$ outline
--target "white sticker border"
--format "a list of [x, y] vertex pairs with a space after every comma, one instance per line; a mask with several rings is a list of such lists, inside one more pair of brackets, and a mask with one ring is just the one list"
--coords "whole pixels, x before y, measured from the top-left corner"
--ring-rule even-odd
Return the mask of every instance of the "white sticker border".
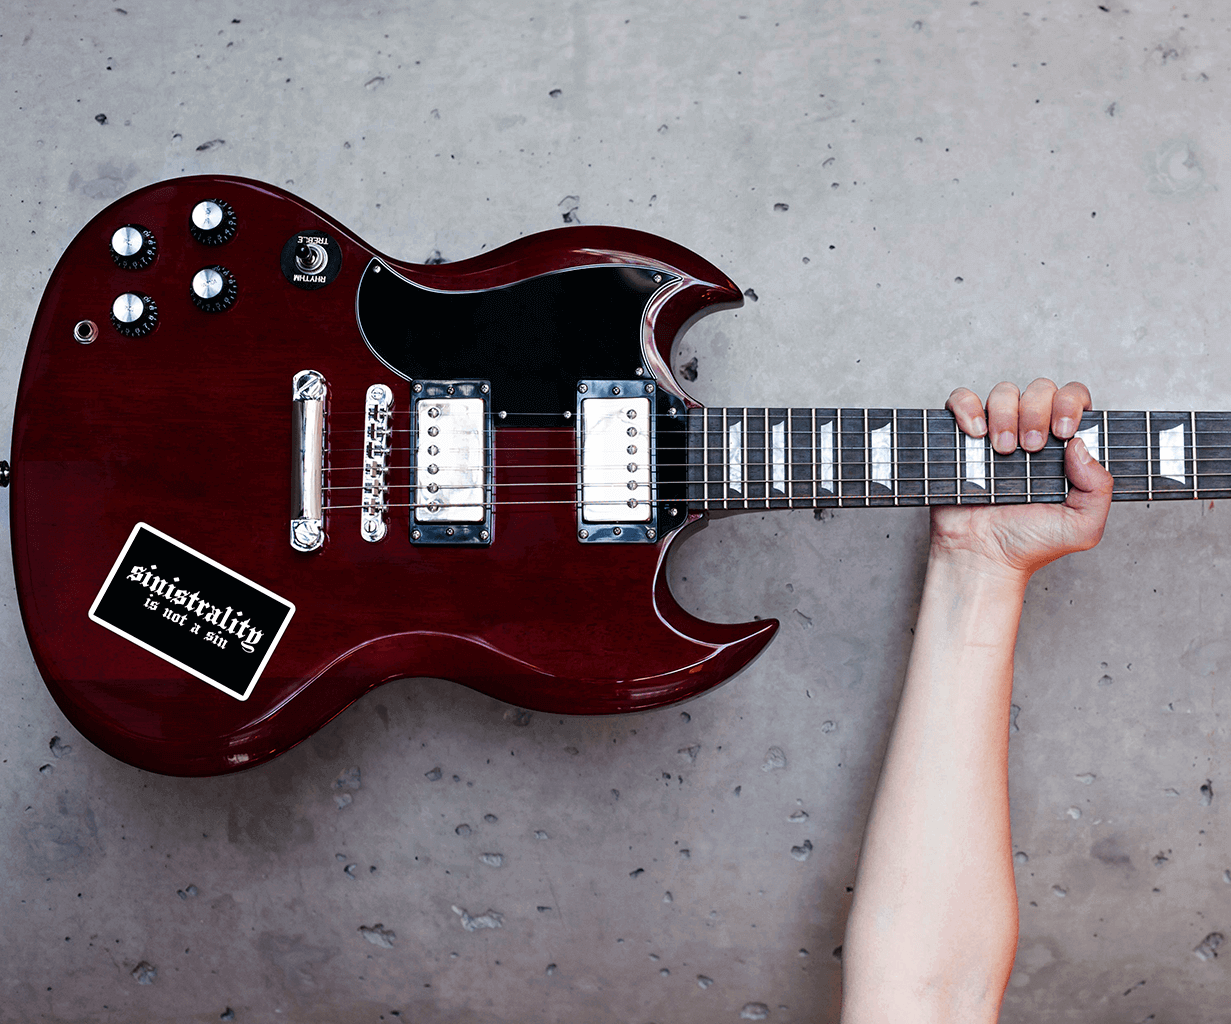
[[[88, 612], [90, 620], [210, 685], [236, 700], [244, 701], [248, 699], [296, 611], [296, 607], [293, 603], [222, 564], [144, 522], [138, 522], [134, 526], [112, 568]], [[290, 611], [274, 638], [245, 692], [241, 695], [197, 670], [164, 653], [137, 637], [96, 616], [96, 610], [125, 560], [132, 544], [141, 528], [145, 530], [288, 607]]]

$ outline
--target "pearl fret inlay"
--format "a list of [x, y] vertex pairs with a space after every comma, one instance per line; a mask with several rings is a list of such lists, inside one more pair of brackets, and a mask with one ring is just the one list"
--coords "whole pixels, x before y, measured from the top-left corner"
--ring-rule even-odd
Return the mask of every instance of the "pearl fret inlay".
[[986, 451], [985, 438], [975, 438], [966, 436], [965, 441], [965, 449], [964, 470], [965, 482], [985, 490], [987, 489], [986, 465], [985, 455]]
[[828, 421], [820, 427], [820, 486], [831, 493], [836, 493], [835, 482], [835, 462], [834, 455], [835, 433], [833, 421]]
[[786, 425], [784, 420], [772, 425], [772, 448], [771, 452], [772, 462], [772, 489], [782, 494], [786, 494], [786, 479], [785, 475], [786, 453]]
[[1185, 427], [1182, 423], [1174, 427], [1159, 431], [1159, 454], [1160, 476], [1178, 481], [1182, 484], [1187, 482], [1185, 470]]
[[728, 487], [737, 494], [743, 494], [743, 440], [742, 421], [737, 421], [729, 425], [728, 432]]

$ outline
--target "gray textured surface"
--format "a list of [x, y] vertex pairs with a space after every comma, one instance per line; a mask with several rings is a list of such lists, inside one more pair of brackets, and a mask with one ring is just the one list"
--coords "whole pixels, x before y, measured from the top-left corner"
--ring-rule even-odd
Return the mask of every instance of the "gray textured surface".
[[[380, 248], [407, 259], [458, 258], [574, 216], [662, 233], [713, 259], [759, 299], [702, 323], [680, 343], [677, 366], [697, 358], [694, 394], [709, 404], [938, 405], [956, 383], [1082, 377], [1108, 408], [1230, 408], [1227, 297], [1231, 14], [1218, 1], [1076, 3], [988, 0], [714, 3], [178, 3], [7, 3], [0, 21], [1, 217], [9, 240], [0, 256], [0, 430], [6, 440], [24, 343], [45, 279], [68, 240], [100, 207], [131, 188], [183, 172], [237, 173], [285, 184]], [[0, 720], [0, 1021], [214, 1021], [381, 1021], [736, 1021], [762, 1003], [771, 1021], [837, 1020], [840, 944], [863, 824], [900, 685], [921, 579], [925, 514], [881, 510], [757, 515], [717, 523], [679, 546], [671, 572], [681, 602], [705, 618], [781, 617], [784, 629], [767, 653], [731, 684], [683, 708], [603, 721], [528, 716], [439, 680], [391, 683], [276, 763], [237, 777], [189, 782], [147, 775], [110, 760], [73, 732], [45, 691], [25, 645], [7, 561], [0, 570], [4, 704]], [[1231, 620], [1226, 592], [1228, 505], [1117, 506], [1102, 547], [1041, 571], [1028, 594], [1010, 758], [1022, 936], [1003, 1021], [1227, 1021], [1231, 957], [1194, 954], [1209, 933], [1231, 933], [1231, 852], [1226, 812]]]

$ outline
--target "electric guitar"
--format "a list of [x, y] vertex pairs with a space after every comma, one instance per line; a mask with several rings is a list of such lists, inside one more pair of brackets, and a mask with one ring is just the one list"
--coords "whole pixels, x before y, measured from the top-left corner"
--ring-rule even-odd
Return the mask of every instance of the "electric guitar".
[[[604, 714], [652, 708], [698, 695], [739, 671], [770, 641], [779, 623], [709, 624], [681, 609], [665, 584], [664, 561], [673, 538], [712, 511], [1063, 501], [1062, 446], [1004, 456], [960, 432], [947, 411], [879, 408], [701, 408], [670, 372], [672, 342], [698, 316], [742, 304], [741, 291], [716, 267], [679, 245], [632, 229], [578, 226], [543, 232], [455, 264], [415, 265], [384, 257], [318, 209], [274, 186], [236, 177], [194, 176], [147, 186], [108, 206], [75, 237], [52, 274], [34, 323], [18, 391], [12, 443], [11, 538], [21, 612], [35, 661], [58, 705], [84, 735], [119, 760], [172, 775], [214, 775], [253, 767], [296, 745], [380, 682], [418, 674], [448, 678], [518, 706], [555, 713]], [[1231, 493], [1230, 413], [1098, 412], [1084, 416], [1080, 436], [1114, 475], [1119, 500], [1223, 497]]]

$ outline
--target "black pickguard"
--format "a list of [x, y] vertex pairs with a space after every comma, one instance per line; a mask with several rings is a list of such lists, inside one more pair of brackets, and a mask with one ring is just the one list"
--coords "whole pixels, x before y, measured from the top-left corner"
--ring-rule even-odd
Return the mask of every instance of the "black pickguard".
[[436, 291], [417, 286], [374, 259], [365, 270], [357, 292], [357, 318], [363, 337], [375, 355], [396, 372], [411, 380], [490, 380], [494, 410], [509, 413], [497, 426], [561, 426], [563, 411], [576, 409], [576, 384], [583, 379], [632, 380], [644, 366], [640, 338], [645, 309], [654, 293], [676, 279], [658, 270], [629, 266], [604, 266], [567, 269], [491, 290], [467, 292]]

